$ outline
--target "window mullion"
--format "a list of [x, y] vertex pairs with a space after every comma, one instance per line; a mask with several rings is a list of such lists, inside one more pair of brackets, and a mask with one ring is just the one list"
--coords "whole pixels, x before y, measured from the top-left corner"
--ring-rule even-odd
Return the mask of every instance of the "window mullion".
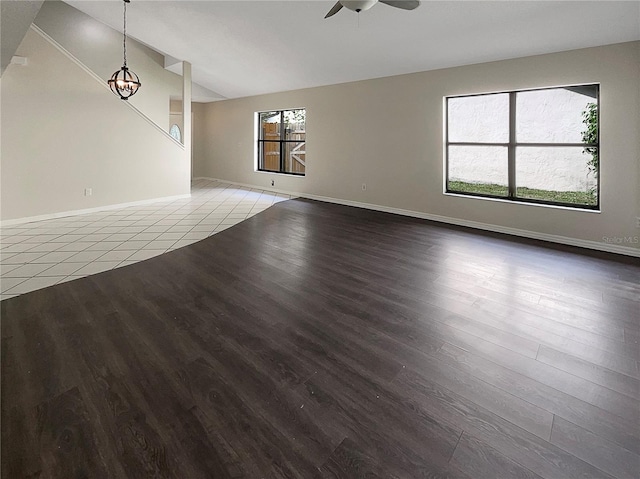
[[283, 141], [285, 133], [284, 122], [284, 112], [280, 110], [280, 143], [279, 166], [279, 170], [282, 174], [284, 171], [284, 141]]
[[509, 198], [516, 198], [516, 160], [515, 156], [516, 150], [516, 93], [512, 91], [509, 95], [509, 134], [508, 157], [508, 194]]

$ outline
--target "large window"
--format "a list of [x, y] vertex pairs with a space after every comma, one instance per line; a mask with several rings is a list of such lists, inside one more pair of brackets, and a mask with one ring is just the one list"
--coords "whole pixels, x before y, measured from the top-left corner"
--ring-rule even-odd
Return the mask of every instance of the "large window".
[[598, 122], [599, 88], [597, 84], [501, 93], [450, 97], [446, 99], [446, 191], [450, 193], [499, 198], [519, 201], [595, 209], [599, 208], [599, 126]]
[[258, 157], [257, 165], [258, 170], [296, 175], [305, 175], [306, 163], [306, 109], [293, 109], [289, 110], [270, 111], [258, 113], [258, 143], [257, 147]]

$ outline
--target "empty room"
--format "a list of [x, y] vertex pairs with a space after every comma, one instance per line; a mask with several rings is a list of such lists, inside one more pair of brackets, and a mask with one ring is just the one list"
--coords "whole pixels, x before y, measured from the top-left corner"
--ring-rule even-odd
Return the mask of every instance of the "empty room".
[[1, 478], [289, 478], [636, 479], [640, 477], [640, 1], [199, 0], [1, 0], [0, 163]]

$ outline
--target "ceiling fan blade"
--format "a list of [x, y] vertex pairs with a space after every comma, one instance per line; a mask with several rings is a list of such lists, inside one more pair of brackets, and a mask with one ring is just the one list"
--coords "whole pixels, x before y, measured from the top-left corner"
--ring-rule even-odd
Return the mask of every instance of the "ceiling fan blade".
[[338, 1], [327, 14], [324, 18], [328, 18], [334, 15], [338, 12], [343, 8], [343, 5]]
[[379, 0], [380, 3], [383, 3], [393, 7], [399, 8], [407, 10], [412, 10], [417, 8], [420, 4], [420, 0]]

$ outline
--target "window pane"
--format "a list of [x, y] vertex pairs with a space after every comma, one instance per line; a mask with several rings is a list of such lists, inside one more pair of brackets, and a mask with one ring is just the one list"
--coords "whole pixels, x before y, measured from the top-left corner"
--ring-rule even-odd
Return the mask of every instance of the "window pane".
[[306, 169], [306, 109], [301, 109], [258, 112], [258, 170], [303, 175]]
[[455, 98], [449, 98], [447, 102], [448, 114], [448, 142], [454, 142], [503, 143], [509, 142], [509, 94], [492, 94]]
[[508, 196], [508, 151], [506, 147], [484, 146], [459, 146], [451, 145], [448, 151], [448, 190], [453, 191], [475, 193], [498, 196]]
[[259, 168], [265, 170], [276, 171], [280, 171], [280, 142], [260, 142], [259, 160]]
[[284, 172], [290, 173], [305, 174], [306, 158], [306, 150], [305, 145], [307, 144], [304, 141], [300, 142], [285, 142], [285, 157]]
[[305, 140], [306, 113], [304, 109], [300, 109], [298, 110], [292, 110], [284, 111], [285, 131], [285, 140]]
[[280, 139], [280, 126], [281, 116], [280, 112], [262, 112], [259, 121], [260, 126], [259, 131], [259, 139], [266, 140], [276, 141]]
[[521, 92], [516, 93], [516, 141], [522, 143], [570, 143], [597, 142], [596, 137], [588, 138], [588, 122], [587, 117], [590, 104], [597, 105], [598, 86], [594, 85]]
[[597, 205], [597, 175], [592, 166], [593, 155], [597, 155], [597, 151], [590, 153], [581, 147], [517, 147], [516, 152], [516, 181], [518, 197], [573, 204], [586, 205]]

